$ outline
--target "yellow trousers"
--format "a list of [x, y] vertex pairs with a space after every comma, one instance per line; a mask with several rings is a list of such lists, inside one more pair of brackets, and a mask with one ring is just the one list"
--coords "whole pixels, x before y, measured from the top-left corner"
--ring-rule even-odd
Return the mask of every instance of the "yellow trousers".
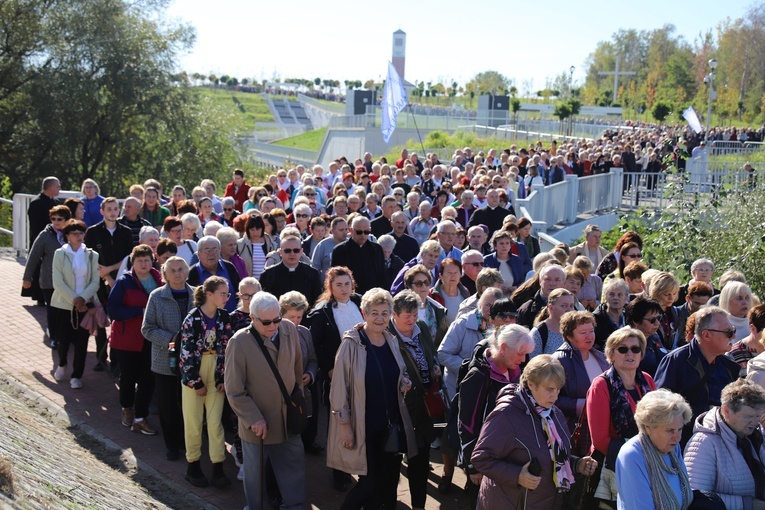
[[215, 380], [216, 354], [204, 354], [201, 360], [200, 375], [207, 390], [206, 396], [198, 396], [195, 390], [187, 386], [182, 386], [182, 406], [186, 452], [186, 458], [188, 462], [194, 462], [200, 459], [201, 455], [203, 419], [206, 411], [208, 441], [210, 459], [214, 463], [222, 463], [225, 459], [224, 431], [221, 420], [225, 396], [225, 393], [216, 391]]

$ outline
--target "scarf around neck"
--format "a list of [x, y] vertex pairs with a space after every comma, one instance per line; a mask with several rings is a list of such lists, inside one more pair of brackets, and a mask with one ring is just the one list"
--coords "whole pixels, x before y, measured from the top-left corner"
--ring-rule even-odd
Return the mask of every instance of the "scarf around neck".
[[574, 475], [569, 460], [569, 455], [562, 440], [552, 416], [553, 412], [553, 408], [546, 408], [539, 405], [533, 397], [530, 390], [524, 388], [523, 391], [530, 401], [541, 418], [543, 429], [547, 437], [547, 442], [553, 466], [553, 482], [558, 492], [569, 491], [574, 481]]
[[[609, 384], [610, 394], [610, 405], [611, 419], [617, 434], [623, 439], [628, 439], [633, 437], [638, 434], [638, 430], [630, 402], [630, 398], [621, 377], [612, 365], [603, 375]], [[650, 386], [640, 370], [637, 370], [635, 377], [635, 389], [638, 391], [640, 399], [651, 390]]]
[[[692, 502], [693, 497], [688, 475], [682, 465], [675, 451], [669, 453], [671, 467], [667, 465], [661, 453], [656, 449], [648, 436], [640, 433], [639, 438], [643, 450], [648, 476], [652, 490], [652, 494], [654, 505], [657, 510], [687, 510]], [[682, 496], [682, 501], [678, 502], [677, 498], [667, 479], [667, 475], [677, 475], [680, 481]]]

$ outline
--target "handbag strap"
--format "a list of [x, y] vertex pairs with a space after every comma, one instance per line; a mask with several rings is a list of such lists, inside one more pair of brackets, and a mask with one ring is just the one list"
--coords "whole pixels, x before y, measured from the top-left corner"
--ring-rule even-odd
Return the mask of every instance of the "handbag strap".
[[294, 405], [290, 396], [279, 373], [277, 368], [274, 363], [264, 344], [263, 340], [257, 332], [255, 328], [251, 325], [249, 328], [251, 333], [255, 339], [262, 351], [266, 360], [274, 375], [282, 393], [286, 403]]

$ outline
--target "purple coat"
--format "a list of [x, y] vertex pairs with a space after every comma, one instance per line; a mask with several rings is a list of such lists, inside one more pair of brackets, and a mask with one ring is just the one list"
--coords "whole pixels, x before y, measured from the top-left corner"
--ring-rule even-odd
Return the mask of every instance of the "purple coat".
[[[526, 509], [558, 510], [562, 507], [563, 495], [557, 491], [552, 480], [553, 466], [541, 418], [529, 400], [521, 393], [516, 393], [519, 385], [509, 384], [502, 389], [498, 396], [496, 407], [489, 415], [482, 429], [471, 458], [473, 467], [484, 476], [480, 486], [476, 510], [521, 509], [522, 496], [526, 496]], [[536, 490], [528, 491], [517, 484], [522, 467], [534, 457], [541, 465], [541, 481]], [[570, 435], [563, 413], [557, 408], [553, 407], [553, 419], [567, 451], [571, 452]], [[575, 469], [578, 457], [570, 456], [571, 468]]]

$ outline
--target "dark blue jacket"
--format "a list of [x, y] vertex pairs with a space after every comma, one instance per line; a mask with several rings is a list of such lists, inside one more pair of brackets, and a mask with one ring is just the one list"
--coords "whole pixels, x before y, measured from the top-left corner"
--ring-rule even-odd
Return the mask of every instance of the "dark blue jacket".
[[[509, 263], [514, 279], [513, 285], [517, 287], [521, 285], [525, 280], [526, 273], [523, 270], [523, 264], [520, 257], [511, 253], [510, 254]], [[500, 263], [497, 258], [496, 251], [484, 257], [484, 266], [490, 268], [499, 269]]]
[[[564, 413], [570, 430], [574, 430], [578, 422], [579, 414], [576, 403], [580, 399], [584, 400], [591, 383], [580, 351], [572, 346], [570, 342], [566, 341], [551, 355], [558, 360], [565, 369], [565, 384], [561, 390], [556, 404]], [[593, 347], [589, 352], [590, 356], [594, 356], [604, 373], [609, 367], [604, 354]]]

